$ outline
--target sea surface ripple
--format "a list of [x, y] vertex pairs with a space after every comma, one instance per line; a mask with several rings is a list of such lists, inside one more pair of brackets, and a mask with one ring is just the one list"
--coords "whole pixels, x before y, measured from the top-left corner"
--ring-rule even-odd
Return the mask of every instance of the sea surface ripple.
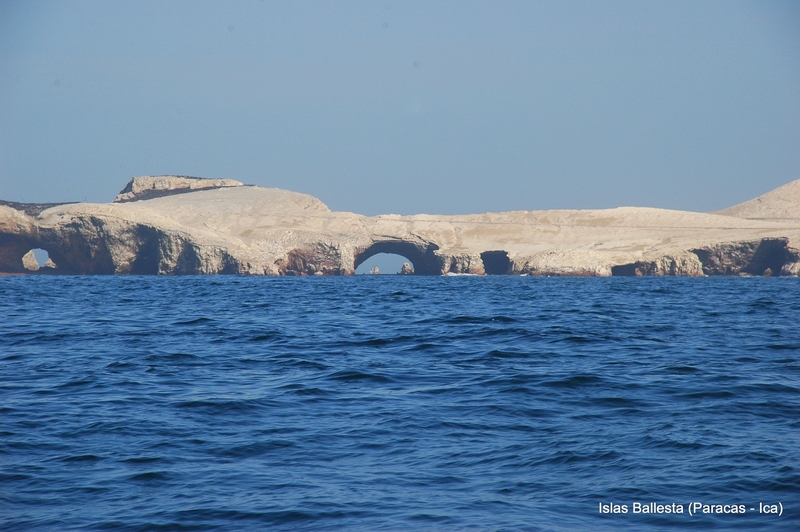
[[[436, 277], [366, 276], [339, 278], [162, 277], [67, 277], [0, 277], [0, 529], [9, 530], [666, 530], [676, 529], [799, 530], [800, 519], [800, 280], [784, 278], [628, 278]], [[599, 503], [634, 503], [747, 504], [746, 515], [600, 514]], [[782, 503], [782, 516], [758, 513], [758, 504]]]

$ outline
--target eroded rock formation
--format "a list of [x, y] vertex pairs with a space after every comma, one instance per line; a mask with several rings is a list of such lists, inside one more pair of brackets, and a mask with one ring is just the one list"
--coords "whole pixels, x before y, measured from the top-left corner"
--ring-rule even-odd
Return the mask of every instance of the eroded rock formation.
[[333, 212], [315, 197], [287, 191], [244, 185], [238, 181], [189, 178], [180, 176], [150, 176], [132, 179], [112, 204], [23, 204], [0, 201], [0, 272], [27, 272], [23, 259], [32, 248], [43, 248], [58, 267], [41, 269], [66, 274], [230, 274], [315, 276], [353, 274], [359, 265], [376, 253], [394, 253], [406, 257], [411, 264], [403, 272], [419, 275], [463, 274], [607, 276], [800, 275], [800, 181], [796, 181], [743, 204], [712, 214], [630, 207], [601, 210], [524, 211], [461, 216], [393, 215], [367, 217], [351, 213]]
[[244, 186], [241, 182], [229, 179], [213, 179], [184, 176], [144, 176], [131, 179], [114, 200], [115, 203], [138, 201], [199, 190]]

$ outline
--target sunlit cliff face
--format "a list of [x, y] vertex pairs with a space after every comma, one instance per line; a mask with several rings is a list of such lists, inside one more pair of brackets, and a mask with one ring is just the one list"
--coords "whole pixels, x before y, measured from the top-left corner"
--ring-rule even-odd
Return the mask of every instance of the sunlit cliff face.
[[[124, 201], [107, 204], [0, 204], [0, 271], [9, 272], [170, 275], [221, 274], [316, 276], [350, 275], [369, 258], [381, 253], [403, 256], [414, 275], [545, 275], [606, 276], [799, 275], [800, 265], [800, 180], [745, 203], [715, 214], [632, 207], [602, 210], [523, 211], [454, 216], [420, 215], [409, 216], [387, 215], [368, 217], [352, 213], [333, 212], [315, 197], [283, 190], [177, 176], [135, 178], [120, 194]], [[31, 251], [41, 249], [42, 264]]]

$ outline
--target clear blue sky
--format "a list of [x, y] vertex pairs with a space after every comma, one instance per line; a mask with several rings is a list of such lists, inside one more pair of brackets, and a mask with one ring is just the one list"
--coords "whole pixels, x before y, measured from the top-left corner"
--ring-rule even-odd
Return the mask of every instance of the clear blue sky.
[[735, 204], [800, 177], [800, 2], [674, 1], [517, 2], [195, 1], [0, 1], [0, 200], [109, 202], [132, 175], [169, 174], [222, 177], [313, 194], [334, 209], [364, 213], [457, 213], [550, 208], [601, 208], [630, 205], [709, 211]]

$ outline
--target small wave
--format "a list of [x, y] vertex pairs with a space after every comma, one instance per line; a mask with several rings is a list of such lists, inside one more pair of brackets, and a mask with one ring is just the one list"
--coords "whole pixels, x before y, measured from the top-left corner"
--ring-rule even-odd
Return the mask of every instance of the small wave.
[[292, 366], [297, 368], [301, 368], [324, 371], [330, 369], [330, 365], [322, 363], [315, 361], [304, 359], [299, 359], [293, 358], [288, 361], [287, 365]]
[[426, 342], [422, 342], [409, 347], [405, 348], [405, 351], [420, 352], [437, 350], [441, 349], [441, 345], [436, 343]]
[[272, 440], [263, 442], [254, 442], [222, 449], [211, 451], [212, 454], [222, 457], [243, 459], [256, 457], [264, 455], [279, 449], [284, 449], [296, 446], [295, 442], [287, 440]]
[[737, 391], [746, 392], [754, 392], [758, 394], [766, 393], [789, 394], [800, 394], [800, 387], [792, 386], [791, 385], [774, 382], [772, 383], [760, 383], [748, 385], [744, 385], [737, 387]]
[[151, 472], [148, 472], [136, 474], [129, 477], [129, 480], [145, 482], [158, 481], [163, 480], [167, 480], [169, 476], [168, 472], [164, 471], [155, 471]]
[[630, 413], [632, 413], [648, 406], [648, 403], [644, 401], [627, 397], [598, 397], [591, 400], [594, 405], [605, 406], [616, 408], [624, 408], [629, 409]]
[[514, 323], [518, 321], [511, 317], [502, 315], [481, 317], [479, 316], [468, 316], [458, 316], [443, 320], [443, 323], [462, 324], [472, 324], [501, 323]]
[[526, 358], [530, 357], [530, 353], [526, 352], [511, 351], [494, 349], [488, 353], [487, 352], [487, 356], [497, 358], [504, 358], [513, 359], [522, 358]]
[[772, 299], [764, 298], [760, 298], [750, 303], [751, 308], [758, 309], [769, 309], [777, 305], [778, 303]]
[[249, 341], [254, 342], [260, 342], [269, 341], [281, 336], [277, 333], [265, 333], [249, 338]]
[[173, 322], [173, 325], [180, 326], [193, 325], [213, 322], [214, 320], [210, 318], [202, 317], [189, 320], [185, 320]]
[[371, 338], [366, 340], [341, 342], [337, 345], [356, 347], [378, 347], [390, 344], [394, 340], [385, 338]]
[[681, 365], [676, 366], [669, 366], [665, 368], [667, 372], [668, 371], [681, 374], [682, 373], [695, 373], [703, 371], [693, 366]]
[[589, 385], [594, 385], [603, 381], [603, 379], [595, 375], [576, 375], [561, 380], [547, 381], [542, 383], [543, 386], [559, 388], [577, 388]]
[[190, 366], [202, 365], [202, 358], [199, 356], [191, 353], [177, 352], [172, 353], [160, 353], [152, 354], [144, 358], [145, 361], [149, 363], [173, 363], [184, 364]]
[[293, 384], [281, 386], [278, 389], [284, 392], [304, 396], [308, 396], [316, 398], [326, 397], [332, 395], [330, 391], [323, 388], [294, 383]]
[[796, 350], [800, 350], [800, 344], [769, 344], [764, 347], [773, 350], [789, 350], [793, 351]]
[[185, 359], [193, 360], [201, 358], [197, 355], [192, 353], [178, 352], [170, 353], [163, 355], [163, 358], [172, 359]]
[[518, 320], [512, 317], [503, 315], [491, 316], [478, 316], [460, 315], [456, 316], [443, 318], [439, 317], [431, 318], [425, 318], [417, 321], [416, 323], [424, 324], [428, 323], [461, 325], [466, 324], [480, 324], [503, 323], [516, 323]]
[[734, 392], [727, 390], [705, 390], [703, 391], [694, 392], [686, 393], [682, 394], [683, 397], [695, 399], [719, 399], [732, 398], [737, 396]]
[[164, 459], [160, 457], [154, 457], [142, 456], [140, 457], [132, 457], [121, 461], [127, 463], [140, 464], [158, 462]]
[[207, 399], [205, 400], [200, 400], [182, 401], [175, 403], [176, 407], [184, 409], [202, 409], [216, 414], [235, 413], [239, 413], [251, 411], [274, 405], [274, 401], [269, 401], [253, 399], [247, 400], [215, 400]]
[[328, 376], [329, 379], [333, 380], [349, 382], [350, 381], [364, 381], [376, 383], [387, 383], [394, 382], [392, 379], [384, 375], [354, 371], [338, 371]]
[[69, 388], [87, 386], [98, 383], [96, 379], [88, 379], [82, 378], [78, 379], [64, 383], [55, 388]]
[[6, 473], [0, 472], [0, 482], [18, 482], [25, 481], [29, 480], [33, 478], [33, 476], [29, 474], [13, 473]]
[[589, 453], [583, 453], [572, 451], [557, 451], [551, 456], [541, 461], [541, 464], [552, 464], [565, 465], [590, 461], [611, 461], [621, 459], [622, 455], [615, 451], [604, 451]]
[[60, 460], [67, 462], [90, 462], [103, 460], [104, 458], [91, 454], [86, 454], [82, 455], [77, 455], [65, 457]]
[[130, 362], [120, 361], [115, 361], [107, 364], [105, 367], [107, 369], [119, 369], [123, 370], [136, 366]]
[[[258, 512], [252, 511], [221, 510], [212, 508], [197, 508], [181, 511], [179, 520], [174, 523], [170, 523], [163, 527], [166, 531], [179, 528], [172, 528], [175, 524], [189, 522], [220, 522], [231, 523], [233, 529], [238, 528], [236, 524], [247, 521], [252, 521], [264, 524], [275, 525], [295, 525], [302, 522], [309, 522], [318, 521], [326, 516], [317, 513], [297, 510], [283, 510]], [[157, 526], [152, 528], [148, 527], [142, 528], [148, 530], [160, 528]]]
[[553, 343], [558, 343], [563, 342], [570, 343], [587, 344], [595, 342], [596, 340], [592, 338], [584, 336], [578, 335], [571, 335], [569, 336], [552, 339], [550, 342]]
[[655, 437], [647, 435], [644, 439], [644, 445], [648, 447], [652, 447], [685, 451], [688, 450], [699, 450], [714, 447], [719, 447], [719, 445], [702, 443], [695, 441], [682, 441], [671, 438]]

